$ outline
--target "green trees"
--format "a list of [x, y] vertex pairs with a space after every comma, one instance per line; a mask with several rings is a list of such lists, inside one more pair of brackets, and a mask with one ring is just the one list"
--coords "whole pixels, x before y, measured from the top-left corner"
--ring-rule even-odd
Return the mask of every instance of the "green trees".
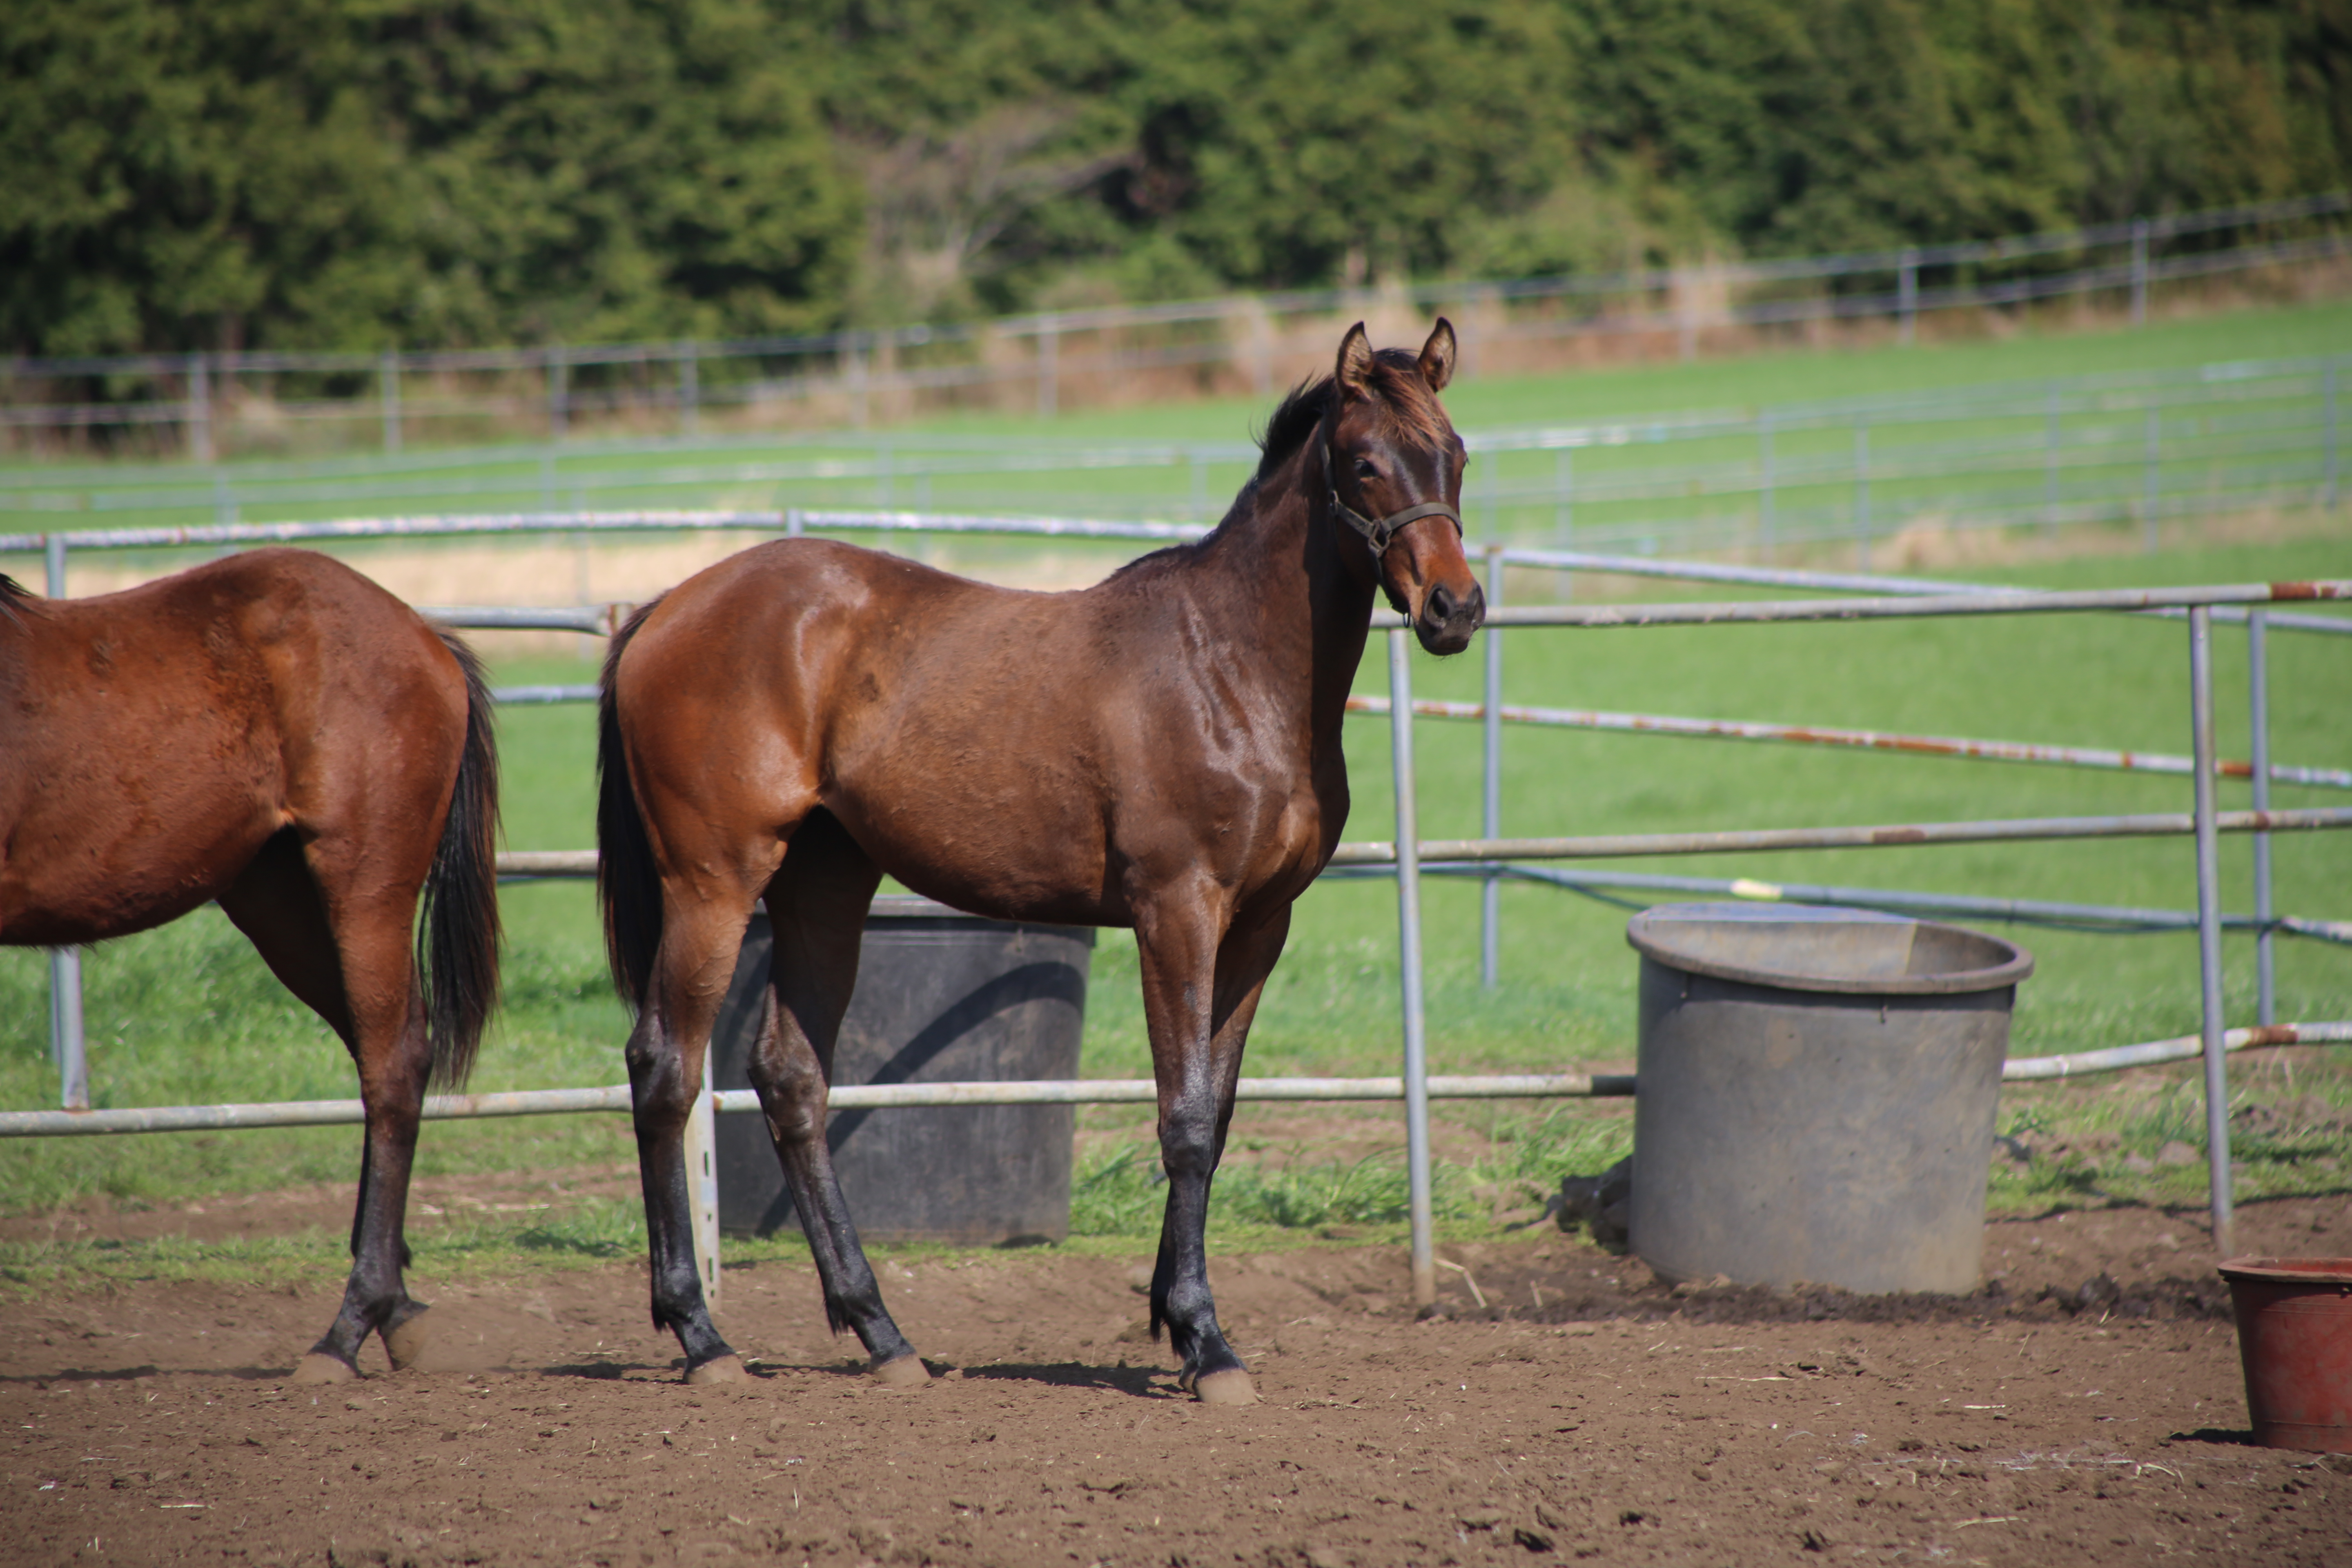
[[19, 0], [0, 11], [0, 346], [44, 353], [247, 347], [335, 347], [814, 330], [835, 322], [860, 239], [857, 186], [835, 154], [793, 28], [751, 0]]
[[1795, 254], [2051, 226], [2342, 186], [2352, 154], [2352, 0], [13, 0], [0, 18], [0, 351], [43, 353], [229, 347], [339, 347], [789, 332], [866, 321], [1408, 275], [1516, 276], [1722, 255]]

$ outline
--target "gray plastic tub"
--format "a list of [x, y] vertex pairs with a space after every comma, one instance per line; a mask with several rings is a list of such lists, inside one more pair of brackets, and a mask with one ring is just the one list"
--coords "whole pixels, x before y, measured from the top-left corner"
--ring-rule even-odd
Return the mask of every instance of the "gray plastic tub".
[[1631, 1247], [1664, 1279], [1783, 1286], [1811, 1282], [1865, 1293], [1972, 1291], [1980, 1273], [1985, 1193], [2015, 985], [2032, 973], [2032, 956], [2008, 942], [1960, 928], [1895, 915], [1815, 907], [1696, 903], [1650, 910], [1631, 921], [1627, 939], [1641, 954], [1636, 1132], [1629, 1221]]
[[[858, 980], [835, 1052], [834, 1084], [1075, 1079], [1077, 1075], [1086, 990], [1095, 934], [1088, 929], [982, 920], [918, 897], [876, 898], [865, 931]], [[863, 1240], [928, 1240], [969, 1245], [1020, 1245], [1065, 1239], [1068, 1231], [1075, 1108], [1066, 1105], [958, 1107], [835, 1110], [827, 1137], [846, 1203]], [[717, 1119], [719, 1226], [727, 1233], [768, 1235], [800, 1223], [761, 1115], [732, 1113]], [[749, 1088], [745, 1058], [764, 1007], [772, 940], [766, 914], [755, 914], [713, 1037], [713, 1086], [722, 1089]]]

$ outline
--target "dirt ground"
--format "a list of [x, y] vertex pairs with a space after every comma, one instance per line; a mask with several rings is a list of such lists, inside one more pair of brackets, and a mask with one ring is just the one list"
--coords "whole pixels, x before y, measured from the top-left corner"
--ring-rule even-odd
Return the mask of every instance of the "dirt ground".
[[[1959, 1300], [1666, 1289], [1640, 1264], [1538, 1226], [1508, 1242], [1444, 1249], [1444, 1316], [1416, 1321], [1398, 1250], [1342, 1243], [1217, 1259], [1212, 1273], [1226, 1321], [1265, 1395], [1253, 1409], [1203, 1408], [1181, 1395], [1141, 1323], [1144, 1259], [1037, 1252], [883, 1259], [884, 1288], [900, 1321], [943, 1377], [913, 1393], [878, 1388], [824, 1329], [812, 1271], [799, 1261], [730, 1268], [719, 1320], [757, 1375], [733, 1393], [680, 1384], [671, 1342], [647, 1328], [641, 1266], [544, 1270], [501, 1283], [415, 1282], [439, 1320], [428, 1367], [391, 1374], [373, 1348], [365, 1381], [325, 1391], [289, 1385], [285, 1374], [332, 1311], [334, 1281], [289, 1289], [153, 1282], [0, 1306], [1, 1561], [265, 1563], [883, 1563], [1359, 1564], [1570, 1561], [1723, 1563], [1867, 1560], [2035, 1564], [2195, 1560], [2284, 1565], [2352, 1562], [2352, 1461], [2250, 1447], [2234, 1339], [2194, 1214], [2123, 1207], [1992, 1224], [1984, 1294]], [[2352, 1253], [2352, 1215], [2340, 1198], [2251, 1205], [2241, 1211], [2242, 1247], [2301, 1256]]]

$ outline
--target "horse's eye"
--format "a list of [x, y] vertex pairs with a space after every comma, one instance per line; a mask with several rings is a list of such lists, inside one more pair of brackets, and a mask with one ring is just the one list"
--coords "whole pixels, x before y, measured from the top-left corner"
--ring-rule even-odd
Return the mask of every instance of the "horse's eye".
[[1358, 458], [1354, 466], [1358, 478], [1368, 479], [1378, 477], [1378, 467], [1368, 458]]

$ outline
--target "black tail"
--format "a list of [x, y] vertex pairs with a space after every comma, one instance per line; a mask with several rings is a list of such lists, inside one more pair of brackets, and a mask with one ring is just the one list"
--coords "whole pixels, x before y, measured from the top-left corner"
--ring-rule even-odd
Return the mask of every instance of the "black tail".
[[467, 691], [467, 717], [463, 753], [447, 817], [427, 877], [416, 936], [417, 969], [425, 997], [428, 1033], [433, 1050], [432, 1083], [455, 1089], [467, 1080], [498, 993], [501, 927], [496, 886], [495, 843], [499, 821], [499, 770], [489, 691], [479, 659], [458, 637], [436, 628], [464, 672]]
[[622, 655], [657, 599], [642, 605], [611, 640], [603, 671], [598, 754], [598, 885], [609, 966], [622, 1001], [634, 1013], [643, 1006], [664, 926], [658, 870], [631, 783], [620, 730], [614, 676]]

